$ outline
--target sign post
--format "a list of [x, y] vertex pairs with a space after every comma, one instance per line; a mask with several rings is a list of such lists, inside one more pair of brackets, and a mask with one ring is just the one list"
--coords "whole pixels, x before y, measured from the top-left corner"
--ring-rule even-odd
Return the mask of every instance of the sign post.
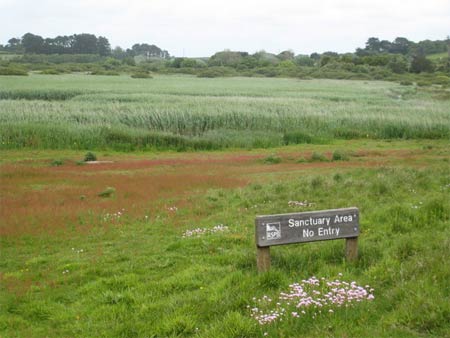
[[358, 254], [357, 241], [359, 234], [359, 211], [356, 207], [348, 208], [285, 214], [257, 216], [255, 222], [255, 235], [257, 250], [257, 266], [259, 272], [269, 271], [270, 265], [270, 246], [338, 239], [346, 239], [346, 257], [348, 261], [356, 260]]

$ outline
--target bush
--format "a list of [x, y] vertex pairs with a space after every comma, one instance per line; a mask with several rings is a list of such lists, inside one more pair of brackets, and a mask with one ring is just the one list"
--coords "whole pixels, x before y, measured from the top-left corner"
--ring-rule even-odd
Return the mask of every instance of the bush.
[[84, 161], [87, 162], [92, 161], [96, 161], [97, 159], [96, 155], [94, 153], [90, 152], [89, 152], [85, 154]]
[[57, 75], [61, 74], [61, 71], [58, 70], [53, 68], [48, 68], [50, 69], [45, 69], [40, 72], [41, 74], [50, 75]]
[[118, 72], [110, 70], [95, 70], [91, 72], [90, 75], [97, 75], [114, 76], [118, 76], [119, 74]]
[[318, 152], [313, 152], [311, 157], [311, 161], [318, 162], [325, 162], [329, 160], [322, 154]]
[[152, 77], [149, 73], [141, 71], [140, 72], [136, 72], [131, 75], [132, 78], [152, 78]]
[[423, 81], [418, 81], [417, 84], [417, 86], [421, 87], [430, 86], [432, 85], [432, 83], [428, 81], [425, 81], [421, 80]]
[[0, 75], [13, 76], [27, 76], [28, 74], [28, 72], [24, 69], [18, 67], [14, 67], [8, 66], [10, 67], [0, 67]]
[[276, 164], [281, 163], [282, 159], [279, 156], [272, 154], [270, 155], [264, 159], [264, 163], [271, 164]]
[[333, 152], [332, 156], [332, 160], [335, 161], [347, 161], [349, 159], [347, 154], [341, 151], [337, 150]]
[[412, 82], [407, 80], [402, 80], [404, 81], [400, 81], [400, 85], [406, 86], [410, 86], [414, 84]]

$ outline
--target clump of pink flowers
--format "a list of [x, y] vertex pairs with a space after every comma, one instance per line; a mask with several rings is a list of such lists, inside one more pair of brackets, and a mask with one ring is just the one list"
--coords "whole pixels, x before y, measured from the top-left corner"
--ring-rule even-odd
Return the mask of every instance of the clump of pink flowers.
[[[276, 300], [272, 300], [268, 295], [261, 298], [253, 298], [254, 306], [247, 305], [250, 309], [251, 315], [260, 325], [264, 325], [279, 321], [289, 317], [296, 318], [307, 315], [314, 317], [324, 312], [333, 313], [337, 308], [353, 306], [355, 304], [367, 301], [372, 301], [374, 298], [373, 291], [375, 290], [368, 285], [360, 286], [354, 281], [350, 282], [343, 281], [339, 279], [332, 280], [328, 280], [324, 278], [319, 279], [314, 276], [306, 280], [302, 280], [301, 283], [296, 283], [289, 285], [287, 292], [281, 292]], [[338, 277], [342, 277], [341, 273]]]
[[187, 230], [182, 234], [182, 238], [193, 237], [199, 237], [203, 235], [216, 233], [219, 232], [225, 232], [229, 230], [228, 226], [221, 224], [220, 224], [210, 228], [196, 228], [191, 230]]

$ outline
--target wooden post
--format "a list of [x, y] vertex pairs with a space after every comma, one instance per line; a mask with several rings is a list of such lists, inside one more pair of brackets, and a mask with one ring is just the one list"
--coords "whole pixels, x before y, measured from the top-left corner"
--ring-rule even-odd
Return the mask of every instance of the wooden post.
[[258, 272], [265, 272], [269, 270], [271, 262], [270, 257], [270, 248], [269, 246], [267, 247], [257, 247], [257, 266]]
[[358, 244], [357, 246], [358, 241], [358, 237], [355, 237], [351, 238], [347, 238], [346, 241], [346, 257], [347, 261], [354, 261], [357, 259], [358, 255]]

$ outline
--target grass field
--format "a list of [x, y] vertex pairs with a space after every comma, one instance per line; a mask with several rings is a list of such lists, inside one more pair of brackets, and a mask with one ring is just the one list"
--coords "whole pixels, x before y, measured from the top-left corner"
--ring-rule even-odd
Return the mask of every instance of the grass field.
[[4, 149], [20, 149], [27, 147], [42, 149], [110, 149], [124, 151], [143, 149], [208, 150], [228, 148], [263, 148], [302, 143], [329, 143], [335, 139], [418, 139], [450, 139], [450, 123], [449, 92], [445, 90], [419, 89], [414, 86], [401, 86], [394, 83], [333, 80], [313, 80], [246, 78], [201, 79], [187, 76], [157, 76], [152, 79], [133, 79], [127, 76], [51, 75], [33, 75], [25, 78], [3, 76], [0, 80], [0, 147]]
[[[335, 141], [333, 145], [299, 145], [267, 150], [191, 153], [97, 153], [98, 159], [111, 162], [94, 165], [76, 165], [85, 153], [78, 151], [3, 150], [1, 159], [1, 184], [0, 337], [255, 337], [267, 335], [271, 337], [426, 337], [450, 336], [450, 266], [447, 261], [450, 245], [450, 149], [446, 140], [422, 141]], [[357, 206], [361, 215], [360, 257], [356, 264], [344, 261], [344, 240], [272, 248], [272, 270], [264, 275], [256, 272], [254, 232], [255, 215]], [[311, 307], [298, 317], [288, 316], [282, 321], [260, 326], [251, 314], [255, 298], [275, 297], [290, 285], [312, 277], [350, 281], [373, 288], [374, 299], [348, 307], [332, 307], [320, 313]], [[306, 201], [306, 206], [293, 206], [289, 201]], [[108, 198], [101, 194], [108, 187], [114, 188]], [[345, 160], [331, 160], [338, 150]]]

